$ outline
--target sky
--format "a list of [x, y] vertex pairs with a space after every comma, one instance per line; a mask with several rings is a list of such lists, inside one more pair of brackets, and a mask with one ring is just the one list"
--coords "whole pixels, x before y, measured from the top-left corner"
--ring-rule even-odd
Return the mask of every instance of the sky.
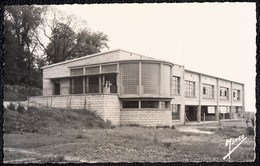
[[[59, 10], [63, 11], [68, 14], [74, 14], [80, 19], [87, 21], [87, 26], [93, 31], [99, 31], [104, 33], [110, 37], [108, 42], [109, 50], [120, 49], [152, 57], [157, 59], [169, 61], [175, 64], [183, 65], [187, 69], [214, 76], [243, 83], [245, 84], [245, 111], [255, 111], [255, 82], [256, 46], [255, 42], [256, 34], [256, 20], [255, 3], [167, 3], [157, 4], [102, 4], [80, 5], [61, 5], [55, 6]], [[107, 48], [102, 51], [107, 51]]]

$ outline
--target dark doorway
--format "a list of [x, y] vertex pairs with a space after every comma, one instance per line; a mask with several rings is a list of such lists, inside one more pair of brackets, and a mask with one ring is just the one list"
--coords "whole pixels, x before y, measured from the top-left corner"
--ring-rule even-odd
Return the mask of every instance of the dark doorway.
[[199, 106], [185, 106], [185, 110], [186, 116], [187, 117], [189, 121], [197, 121], [197, 107]]
[[60, 95], [60, 83], [59, 82], [55, 82], [54, 85], [54, 95]]
[[92, 77], [88, 77], [88, 82], [86, 84], [86, 93], [99, 93], [99, 76], [90, 76]]
[[77, 77], [79, 78], [72, 78], [71, 81], [71, 94], [83, 94], [83, 78], [81, 77]]

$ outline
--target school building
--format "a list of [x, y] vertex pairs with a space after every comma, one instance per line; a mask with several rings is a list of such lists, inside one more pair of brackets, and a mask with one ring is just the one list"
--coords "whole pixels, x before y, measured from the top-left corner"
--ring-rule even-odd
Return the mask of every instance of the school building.
[[159, 60], [123, 50], [119, 49], [82, 57], [75, 59], [50, 65], [43, 67], [43, 96], [33, 96], [28, 98], [30, 106], [45, 107], [52, 107], [74, 109], [84, 109], [92, 111], [96, 113], [105, 120], [111, 121], [113, 125], [128, 124], [135, 124], [147, 126], [169, 126], [183, 124], [187, 121], [199, 123], [205, 119], [207, 121], [217, 121], [221, 117], [232, 119], [240, 118], [245, 109], [244, 88], [244, 84], [229, 80], [197, 72], [184, 69], [184, 66], [178, 65], [171, 62]]

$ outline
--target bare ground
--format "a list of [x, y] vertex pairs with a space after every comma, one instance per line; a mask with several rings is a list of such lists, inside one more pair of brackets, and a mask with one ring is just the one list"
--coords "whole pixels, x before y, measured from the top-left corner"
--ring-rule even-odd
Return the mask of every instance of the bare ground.
[[[235, 138], [246, 134], [245, 127], [240, 127], [234, 128], [230, 127], [208, 126], [180, 126], [175, 129], [160, 129], [141, 127], [129, 127], [125, 126], [112, 129], [67, 130], [55, 135], [22, 132], [10, 134], [4, 134], [4, 163], [27, 163], [70, 162], [86, 162], [90, 163], [101, 162], [204, 162], [224, 162], [223, 158], [228, 152], [228, 147], [225, 146], [225, 140], [231, 137]], [[254, 136], [250, 135], [246, 135], [247, 139], [243, 142], [231, 156], [231, 162], [234, 161], [252, 162], [255, 158], [254, 143]]]

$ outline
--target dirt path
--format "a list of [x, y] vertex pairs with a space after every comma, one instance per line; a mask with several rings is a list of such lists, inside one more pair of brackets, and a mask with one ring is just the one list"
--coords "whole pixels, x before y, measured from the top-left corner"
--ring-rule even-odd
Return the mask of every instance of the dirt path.
[[213, 134], [214, 132], [207, 131], [203, 131], [196, 129], [199, 127], [195, 126], [180, 126], [176, 127], [177, 130], [181, 132], [187, 132], [200, 133], [209, 134]]
[[[10, 160], [4, 161], [4, 163], [8, 163], [12, 164], [17, 163], [39, 163], [40, 161], [40, 159], [46, 158], [57, 157], [56, 155], [52, 154], [48, 154], [44, 155], [40, 153], [33, 150], [29, 150], [17, 148], [3, 148], [4, 152], [19, 153], [23, 154], [24, 155], [28, 155], [28, 157], [20, 158], [21, 159]], [[91, 162], [87, 160], [81, 157], [71, 156], [63, 156], [65, 161], [68, 162]], [[63, 146], [67, 144], [61, 144], [58, 146]], [[94, 162], [96, 161], [91, 161]]]

